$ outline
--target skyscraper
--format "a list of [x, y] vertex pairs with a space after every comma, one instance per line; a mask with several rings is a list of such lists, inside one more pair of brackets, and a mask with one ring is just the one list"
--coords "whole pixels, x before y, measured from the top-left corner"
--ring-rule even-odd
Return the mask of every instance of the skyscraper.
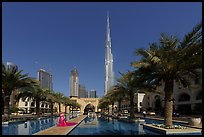
[[16, 68], [18, 70], [17, 64], [16, 66], [15, 64], [11, 62], [7, 62], [6, 65], [7, 68], [9, 69]]
[[109, 89], [113, 86], [114, 86], [114, 79], [113, 64], [113, 57], [111, 51], [111, 45], [110, 30], [110, 22], [109, 15], [107, 15], [107, 26], [106, 41], [105, 59], [105, 95], [106, 95]]
[[38, 71], [37, 78], [40, 82], [41, 87], [43, 88], [52, 90], [53, 89], [52, 76], [51, 74], [42, 69], [41, 69]]
[[88, 93], [88, 98], [96, 98], [96, 90], [90, 90]]
[[70, 96], [77, 96], [78, 98], [79, 87], [79, 83], [78, 72], [76, 68], [75, 68], [71, 71], [70, 80]]
[[81, 98], [86, 98], [87, 97], [86, 93], [87, 95], [86, 90], [86, 89], [84, 85], [79, 84], [79, 92], [78, 97]]

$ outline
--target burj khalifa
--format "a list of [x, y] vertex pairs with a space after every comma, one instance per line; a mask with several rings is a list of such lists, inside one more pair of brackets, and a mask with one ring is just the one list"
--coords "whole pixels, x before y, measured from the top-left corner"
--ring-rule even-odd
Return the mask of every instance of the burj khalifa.
[[110, 30], [110, 22], [109, 15], [107, 15], [107, 29], [106, 36], [105, 57], [105, 92], [104, 94], [106, 95], [109, 89], [113, 86], [114, 86], [114, 79], [113, 64], [113, 56], [111, 52], [111, 45]]

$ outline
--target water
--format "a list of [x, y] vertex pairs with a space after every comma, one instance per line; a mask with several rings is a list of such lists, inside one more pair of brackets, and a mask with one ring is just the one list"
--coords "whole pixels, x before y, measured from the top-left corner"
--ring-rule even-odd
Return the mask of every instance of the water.
[[[130, 123], [116, 120], [117, 119], [110, 120], [106, 120], [103, 118], [95, 116], [96, 117], [88, 117], [83, 120], [78, 126], [71, 131], [68, 135], [161, 135], [161, 134], [151, 131], [147, 129], [143, 129], [143, 124], [149, 124], [153, 123], [157, 124], [161, 124], [164, 122], [161, 120], [156, 120], [145, 118], [144, 117], [145, 121], [143, 122]], [[186, 136], [187, 135], [202, 135], [202, 133], [185, 133]], [[177, 122], [173, 122], [173, 124], [182, 124], [178, 122]], [[184, 134], [180, 133], [180, 135], [184, 135]]]
[[97, 116], [93, 117], [88, 117], [83, 120], [74, 130], [69, 133], [69, 135], [143, 135], [147, 134], [156, 135], [160, 135], [157, 133], [153, 132], [149, 130], [143, 129], [143, 126], [144, 122], [133, 123], [129, 123], [116, 120], [117, 119], [110, 120], [108, 121], [102, 118], [98, 118]]
[[59, 123], [59, 117], [54, 117], [52, 118], [43, 118], [34, 120], [30, 120], [25, 122], [14, 122], [7, 124], [2, 124], [2, 135], [31, 135], [36, 133], [40, 131], [56, 125]]
[[[161, 124], [164, 122], [160, 120], [154, 120], [146, 118], [145, 117], [145, 122], [131, 123], [124, 122], [116, 120], [117, 119], [110, 120], [108, 121], [102, 118], [98, 118], [97, 116], [94, 117], [88, 117], [83, 120], [74, 130], [69, 133], [69, 135], [146, 135], [159, 135], [159, 134], [149, 130], [145, 129], [143, 129], [143, 124], [146, 123], [148, 124], [153, 123]], [[2, 135], [31, 135], [36, 133], [40, 131], [56, 125], [57, 125], [59, 121], [59, 117], [55, 117], [51, 118], [44, 118], [22, 122], [14, 122], [7, 124], [2, 124]], [[188, 135], [202, 135], [202, 133], [188, 133]], [[179, 124], [178, 122], [174, 122], [174, 124]]]

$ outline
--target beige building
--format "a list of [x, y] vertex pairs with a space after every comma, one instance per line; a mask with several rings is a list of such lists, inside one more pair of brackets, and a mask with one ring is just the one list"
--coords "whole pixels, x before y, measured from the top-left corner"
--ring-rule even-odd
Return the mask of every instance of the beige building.
[[[21, 98], [19, 101], [17, 105], [18, 107], [19, 108], [24, 110], [24, 113], [30, 113], [35, 112], [36, 106], [35, 102], [32, 100], [28, 100], [28, 97], [24, 102]], [[41, 112], [46, 113], [50, 111], [50, 104], [49, 103], [45, 101], [41, 101], [40, 104], [40, 108]]]
[[[202, 114], [202, 83], [202, 78], [198, 81], [192, 81], [191, 84], [191, 88], [185, 88], [178, 86], [178, 85], [175, 81], [174, 86], [173, 96], [174, 98], [174, 111], [178, 112], [181, 114]], [[162, 113], [162, 111], [164, 111], [164, 86], [163, 84], [162, 86], [157, 88], [157, 91], [160, 91], [160, 93], [154, 93], [150, 92], [142, 93], [135, 94], [134, 101], [134, 106], [135, 112], [140, 112], [144, 110], [149, 111], [153, 111], [157, 113]], [[123, 101], [121, 105], [121, 109], [124, 110], [129, 110], [130, 108], [130, 106], [129, 101]], [[115, 103], [116, 107], [113, 108], [117, 108], [117, 105], [119, 104]], [[201, 72], [202, 74], [202, 69]]]

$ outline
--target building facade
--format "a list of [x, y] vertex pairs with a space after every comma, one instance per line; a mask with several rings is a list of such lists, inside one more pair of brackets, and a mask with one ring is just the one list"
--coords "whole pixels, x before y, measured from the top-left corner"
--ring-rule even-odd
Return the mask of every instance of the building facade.
[[72, 71], [71, 69], [70, 80], [70, 96], [77, 96], [78, 98], [79, 88], [79, 81], [78, 72], [76, 68], [75, 67]]
[[[37, 79], [40, 83], [41, 88], [45, 89], [49, 89], [51, 90], [53, 89], [52, 76], [51, 74], [42, 69], [40, 69], [37, 73]], [[19, 101], [17, 105], [20, 109], [24, 110], [23, 114], [24, 113], [29, 113], [36, 112], [36, 105], [35, 101], [31, 100], [30, 101], [27, 97], [24, 101], [21, 98]], [[45, 101], [41, 101], [40, 104], [40, 110], [42, 113], [46, 113], [50, 112], [51, 108], [50, 109], [50, 105], [49, 103]]]
[[97, 97], [96, 94], [96, 90], [90, 90], [88, 93], [88, 98], [96, 98]]
[[84, 85], [79, 84], [79, 92], [78, 97], [81, 98], [87, 98], [87, 96], [86, 89]]
[[[175, 82], [174, 81], [173, 97], [174, 101], [173, 102], [173, 111], [185, 115], [201, 115], [202, 113], [202, 76], [201, 79], [198, 81], [191, 81], [191, 88], [185, 88], [180, 86]], [[160, 93], [148, 92], [143, 93], [135, 94], [134, 99], [134, 104], [135, 112], [140, 112], [144, 110], [147, 111], [152, 111], [156, 113], [157, 114], [163, 114], [164, 112], [164, 87], [164, 83], [162, 86], [157, 88], [158, 91], [160, 91]], [[130, 105], [129, 101], [123, 101], [121, 105], [121, 109], [124, 110], [128, 110], [130, 109]], [[201, 77], [202, 75], [202, 69], [201, 71]]]
[[40, 69], [37, 74], [37, 80], [41, 81], [40, 82], [41, 88], [48, 89], [52, 90], [53, 89], [52, 76], [51, 74], [42, 69]]
[[104, 85], [105, 83], [105, 88], [104, 92], [105, 92], [104, 94], [106, 95], [109, 89], [113, 86], [114, 86], [114, 79], [113, 64], [113, 56], [111, 50], [111, 45], [110, 30], [110, 23], [109, 14], [107, 17], [107, 31], [106, 36], [105, 57], [105, 81]]

